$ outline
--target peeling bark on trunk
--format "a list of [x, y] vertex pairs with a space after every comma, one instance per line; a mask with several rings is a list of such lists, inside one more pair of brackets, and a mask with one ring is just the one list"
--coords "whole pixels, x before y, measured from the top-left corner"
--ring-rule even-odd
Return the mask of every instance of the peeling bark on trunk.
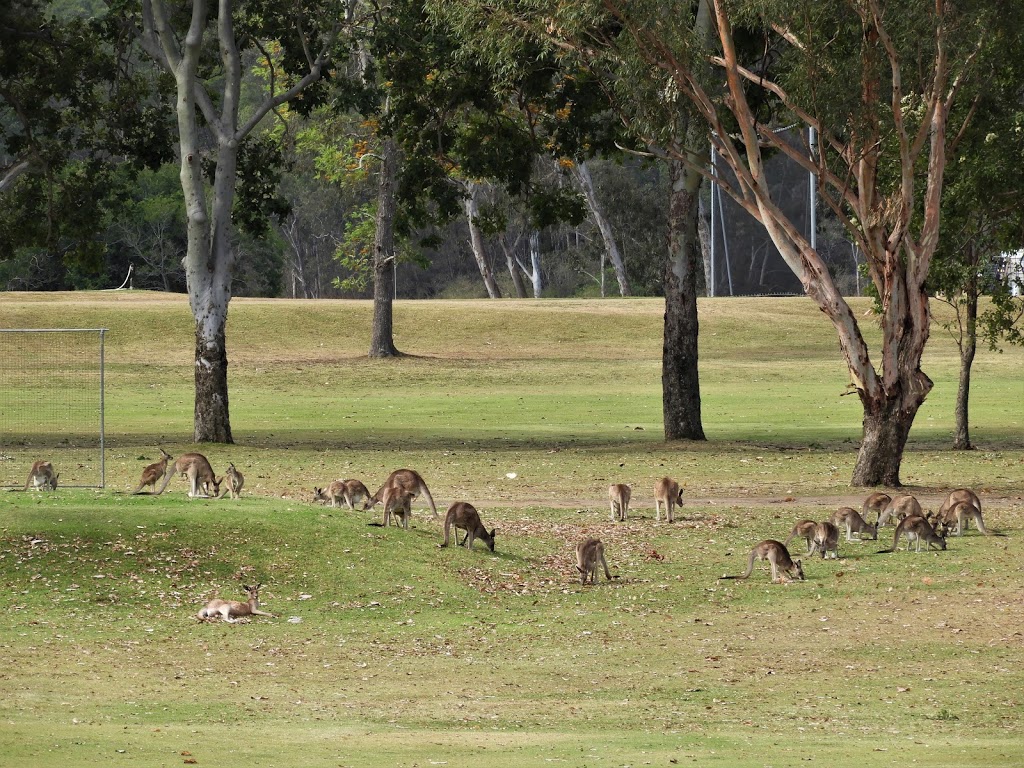
[[883, 486], [895, 488], [901, 486], [899, 472], [903, 453], [913, 421], [921, 402], [903, 402], [903, 398], [895, 396], [878, 403], [864, 401], [863, 440], [854, 470], [852, 484], [856, 486]]
[[697, 278], [700, 253], [697, 231], [699, 174], [685, 167], [683, 162], [669, 160], [670, 170], [669, 242], [664, 276], [665, 308], [662, 378], [664, 431], [666, 440], [706, 440], [702, 425], [698, 361], [698, 345]]
[[395, 188], [397, 173], [397, 147], [393, 139], [386, 139], [383, 146], [378, 191], [378, 203], [374, 252], [374, 296], [371, 346], [368, 354], [372, 358], [386, 358], [400, 355], [393, 342], [393, 314], [395, 250], [394, 245], [394, 221], [396, 209]]
[[476, 221], [478, 216], [478, 205], [476, 197], [478, 185], [472, 182], [465, 182], [467, 195], [464, 202], [473, 255], [490, 299], [502, 299], [500, 291], [487, 260], [481, 233]]

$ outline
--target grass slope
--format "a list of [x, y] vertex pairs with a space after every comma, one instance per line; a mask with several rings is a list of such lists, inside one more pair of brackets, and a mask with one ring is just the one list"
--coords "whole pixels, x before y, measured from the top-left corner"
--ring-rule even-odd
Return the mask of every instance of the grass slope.
[[[666, 445], [660, 438], [659, 301], [443, 302], [398, 303], [398, 345], [415, 356], [377, 364], [362, 359], [370, 316], [367, 303], [234, 301], [230, 328], [234, 446], [203, 446], [219, 472], [232, 460], [247, 476], [243, 500], [186, 500], [180, 479], [160, 498], [126, 495], [161, 444], [175, 454], [190, 448], [192, 324], [183, 298], [139, 293], [0, 296], [6, 325], [108, 326], [108, 490], [0, 494], [0, 646], [3, 652], [0, 746], [9, 765], [508, 766], [728, 765], [985, 766], [1024, 763], [1021, 715], [1022, 478], [1020, 350], [980, 354], [972, 402], [973, 436], [983, 450], [958, 454], [947, 449], [956, 376], [956, 352], [936, 329], [925, 368], [937, 383], [911, 436], [903, 477], [929, 507], [954, 484], [980, 489], [987, 524], [1008, 536], [989, 539], [972, 530], [943, 552], [875, 554], [892, 541], [841, 543], [839, 561], [805, 560], [808, 582], [773, 586], [761, 568], [745, 583], [718, 580], [743, 571], [750, 548], [763, 537], [785, 538], [797, 518], [823, 518], [839, 503], [861, 497], [847, 486], [859, 431], [858, 404], [838, 395], [847, 383], [833, 337], [819, 312], [802, 300], [725, 300], [702, 303], [702, 389], [708, 444]], [[454, 499], [472, 500], [498, 532], [498, 552], [437, 549], [442, 527], [418, 505], [412, 531], [367, 527], [378, 515], [313, 505], [310, 487], [338, 476], [358, 476], [372, 488], [398, 465], [420, 468], [442, 508]], [[236, 598], [253, 579], [264, 582], [263, 605], [279, 617], [234, 625], [199, 624], [191, 617], [214, 594]], [[585, 533], [605, 540], [615, 579], [583, 590], [572, 573], [572, 547]], [[663, 473], [687, 482], [687, 502], [674, 526], [654, 522], [650, 492]], [[611, 481], [633, 483], [635, 512], [626, 524], [610, 524], [603, 491]]]

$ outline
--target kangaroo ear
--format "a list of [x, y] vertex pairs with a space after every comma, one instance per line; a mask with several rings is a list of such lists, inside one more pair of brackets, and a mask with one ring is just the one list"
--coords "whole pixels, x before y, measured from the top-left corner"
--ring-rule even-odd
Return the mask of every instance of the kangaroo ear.
[[248, 585], [244, 585], [244, 583], [242, 586], [244, 591], [248, 591], [252, 589], [252, 587]]
[[490, 532], [490, 537], [492, 538], [496, 535], [497, 529], [498, 528], [493, 528]]

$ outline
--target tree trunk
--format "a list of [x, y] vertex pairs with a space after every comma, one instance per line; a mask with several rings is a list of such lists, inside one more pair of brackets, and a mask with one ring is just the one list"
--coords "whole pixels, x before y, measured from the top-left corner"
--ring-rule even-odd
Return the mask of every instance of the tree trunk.
[[536, 230], [532, 230], [529, 235], [529, 248], [531, 264], [531, 268], [527, 273], [532, 283], [533, 297], [537, 299], [541, 298], [542, 292], [541, 259], [541, 255], [539, 239], [540, 233]]
[[913, 421], [923, 399], [913, 398], [907, 403], [902, 396], [898, 395], [873, 403], [864, 397], [863, 439], [853, 474], [852, 486], [884, 486], [893, 488], [901, 486], [899, 472], [903, 453]]
[[974, 271], [966, 289], [966, 311], [965, 334], [960, 346], [961, 363], [955, 409], [955, 427], [953, 447], [958, 450], [973, 450], [969, 435], [969, 401], [971, 372], [977, 346], [978, 289], [977, 284], [977, 272]]
[[226, 304], [223, 319], [211, 317], [212, 323], [196, 322], [194, 442], [204, 442], [233, 443], [229, 416], [226, 339], [224, 331], [226, 323]]
[[697, 231], [698, 199], [701, 177], [697, 172], [686, 168], [680, 160], [670, 160], [669, 244], [664, 276], [665, 307], [662, 381], [663, 393], [663, 419], [666, 440], [706, 440], [702, 425], [698, 362], [698, 343], [697, 278], [700, 260], [700, 247]]
[[471, 181], [465, 183], [467, 195], [464, 202], [470, 236], [472, 252], [490, 299], [502, 299], [500, 291], [487, 260], [481, 233], [477, 225], [478, 207], [476, 196], [478, 185]]
[[368, 354], [372, 358], [394, 357], [400, 354], [393, 342], [393, 301], [395, 288], [394, 275], [395, 260], [394, 235], [394, 223], [396, 208], [395, 187], [397, 176], [397, 147], [393, 139], [388, 138], [383, 143], [378, 193], [378, 202], [374, 251], [374, 296], [371, 346]]
[[[610, 223], [604, 215], [596, 196], [591, 175], [585, 162], [581, 161], [573, 165], [573, 172], [583, 192], [592, 217], [600, 232], [608, 258], [612, 263], [619, 287], [620, 295], [624, 297], [632, 295], [622, 257], [614, 237]], [[603, 286], [603, 267], [602, 270], [602, 296], [604, 295]]]
[[518, 265], [514, 256], [506, 254], [506, 260], [508, 269], [513, 282], [514, 289], [518, 298], [522, 299], [527, 298], [527, 293], [525, 284], [522, 273]]

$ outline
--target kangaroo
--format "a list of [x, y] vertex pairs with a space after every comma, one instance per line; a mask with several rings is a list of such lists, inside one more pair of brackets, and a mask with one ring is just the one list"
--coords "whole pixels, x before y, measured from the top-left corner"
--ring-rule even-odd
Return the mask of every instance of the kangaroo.
[[[189, 480], [189, 498], [218, 496], [220, 481], [216, 479], [211, 465], [206, 457], [198, 453], [184, 453], [174, 462], [172, 471], [165, 473], [164, 481], [156, 495], [162, 494], [173, 477], [179, 474]], [[211, 485], [213, 490], [212, 495], [210, 491]], [[201, 494], [200, 489], [204, 490]]]
[[876, 492], [869, 495], [863, 503], [862, 510], [862, 517], [867, 520], [869, 512], [876, 512], [876, 526], [879, 517], [884, 509], [893, 500], [890, 495], [880, 492]]
[[674, 522], [674, 510], [676, 506], [683, 504], [683, 490], [677, 482], [667, 477], [665, 477], [657, 482], [655, 490], [656, 520], [660, 522], [661, 513], [660, 508], [660, 504], [664, 504], [667, 512], [667, 522], [671, 523]]
[[746, 579], [751, 575], [755, 561], [767, 560], [771, 567], [772, 583], [789, 581], [786, 574], [798, 580], [805, 580], [802, 564], [800, 560], [793, 561], [784, 544], [775, 540], [764, 540], [755, 546], [750, 554], [746, 571], [741, 576], [723, 576], [722, 579]]
[[929, 513], [926, 517], [944, 537], [949, 535], [952, 530], [959, 537], [966, 528], [968, 520], [973, 520], [980, 533], [988, 536], [1001, 535], [988, 530], [985, 526], [980, 508], [968, 501], [960, 501], [944, 511], [940, 507], [940, 511], [933, 516]]
[[58, 483], [59, 473], [55, 473], [51, 462], [44, 460], [34, 461], [25, 484], [25, 490], [29, 489], [30, 485], [36, 490], [56, 490]]
[[230, 463], [226, 475], [217, 482], [222, 484], [227, 479], [227, 485], [221, 493], [220, 498], [226, 497], [229, 493], [232, 499], [236, 499], [240, 497], [240, 493], [244, 484], [244, 475], [236, 469], [234, 464]]
[[314, 487], [314, 501], [323, 501], [328, 502], [332, 508], [337, 507], [339, 502], [344, 499], [345, 485], [345, 480], [334, 480], [325, 488]]
[[588, 537], [579, 542], [576, 549], [576, 567], [581, 577], [581, 584], [585, 586], [589, 577], [591, 584], [596, 585], [598, 564], [602, 564], [607, 581], [612, 579], [605, 557], [604, 546], [600, 540]]
[[145, 467], [142, 473], [139, 484], [132, 493], [135, 495], [142, 493], [143, 488], [148, 486], [151, 493], [155, 492], [157, 482], [164, 478], [167, 473], [167, 469], [168, 463], [173, 457], [161, 448], [158, 448], [162, 459]]
[[620, 521], [624, 522], [627, 518], [628, 511], [631, 495], [631, 487], [626, 484], [613, 484], [609, 486], [608, 493], [610, 504], [612, 522]]
[[923, 516], [922, 509], [917, 499], [911, 495], [899, 495], [892, 498], [890, 502], [886, 505], [880, 514], [877, 523], [877, 528], [883, 527], [890, 518], [895, 517], [901, 520], [912, 514], [914, 515]]
[[342, 498], [350, 510], [354, 510], [357, 503], [369, 499], [370, 495], [368, 490], [364, 484], [357, 479], [349, 479], [344, 481], [344, 488], [342, 491]]
[[868, 538], [877, 541], [877, 526], [866, 522], [859, 512], [849, 507], [841, 507], [830, 516], [830, 522], [837, 526], [846, 528], [846, 541], [851, 543], [853, 531], [859, 533], [861, 540]]
[[814, 520], [808, 519], [803, 519], [796, 523], [785, 541], [783, 546], [787, 546], [791, 540], [797, 537], [801, 537], [805, 539], [807, 548], [807, 554], [813, 554], [813, 540], [815, 529], [817, 524]]
[[916, 551], [921, 552], [921, 541], [926, 542], [930, 550], [935, 545], [941, 550], [946, 550], [946, 543], [945, 538], [937, 534], [925, 517], [919, 514], [910, 514], [899, 523], [895, 530], [892, 548], [879, 551], [879, 553], [889, 553], [897, 551], [899, 540], [902, 535], [906, 535], [908, 541], [907, 546], [908, 552], [912, 542], [916, 542]]
[[383, 528], [389, 527], [392, 514], [396, 519], [396, 524], [408, 530], [411, 517], [411, 503], [416, 494], [399, 485], [392, 485], [384, 489], [382, 501], [384, 508]]
[[430, 507], [433, 516], [437, 518], [437, 510], [431, 494], [423, 478], [416, 471], [409, 469], [400, 469], [393, 472], [373, 496], [368, 497], [363, 507], [364, 511], [371, 509], [378, 503], [383, 502], [386, 489], [390, 486], [397, 485], [410, 493], [413, 498], [421, 494], [425, 497]]
[[491, 552], [494, 552], [496, 528], [489, 531], [483, 526], [478, 511], [470, 504], [466, 502], [455, 502], [448, 509], [444, 525], [444, 540], [440, 547], [447, 547], [449, 543], [449, 537], [451, 526], [466, 531], [466, 536], [462, 543], [458, 543], [458, 535], [456, 530], [456, 543], [471, 549], [476, 538], [478, 538], [486, 544]]
[[[947, 497], [940, 506], [936, 516], [942, 518], [946, 518], [949, 511], [959, 502], [965, 502], [974, 506], [980, 513], [982, 507], [979, 497], [971, 490], [962, 488], [951, 491]], [[950, 518], [951, 520], [956, 518]]]
[[259, 610], [259, 591], [263, 584], [257, 584], [253, 586], [243, 585], [248, 597], [248, 601], [244, 602], [216, 599], [211, 600], [195, 615], [199, 621], [207, 621], [219, 618], [226, 622], [235, 623], [237, 618], [252, 616], [262, 616], [273, 617], [274, 614]]
[[815, 551], [821, 552], [822, 560], [826, 558], [829, 551], [833, 552], [833, 558], [838, 560], [838, 549], [839, 529], [832, 523], [828, 521], [823, 521], [816, 524], [813, 535], [813, 545], [808, 555], [813, 555]]

